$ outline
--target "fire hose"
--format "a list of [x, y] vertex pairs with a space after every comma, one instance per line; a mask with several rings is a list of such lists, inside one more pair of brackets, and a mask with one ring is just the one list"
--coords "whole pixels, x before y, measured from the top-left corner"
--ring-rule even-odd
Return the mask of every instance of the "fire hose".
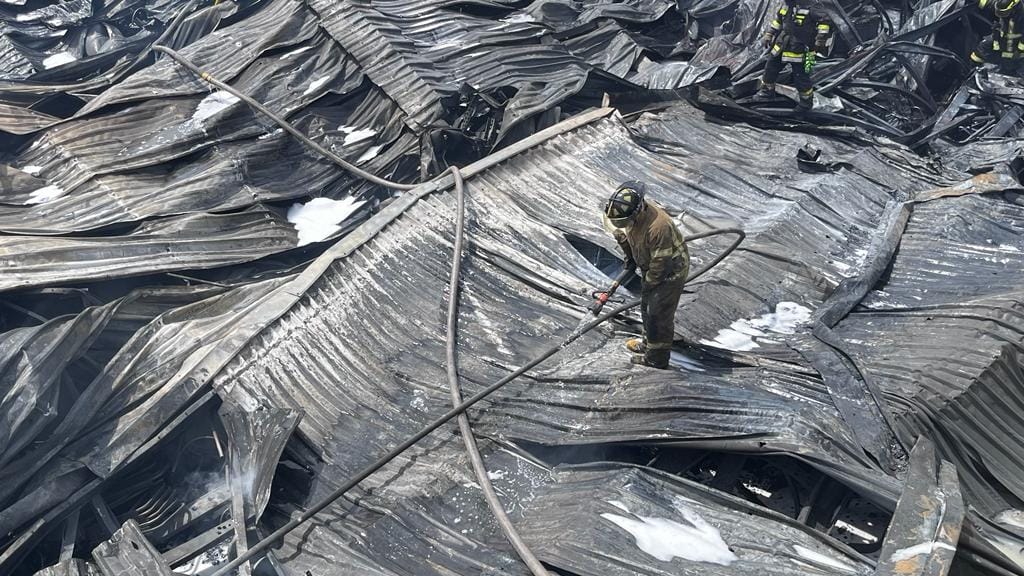
[[[324, 498], [274, 531], [246, 551], [215, 571], [211, 576], [226, 576], [239, 566], [262, 553], [296, 528], [302, 525], [415, 444], [471, 407], [556, 354], [587, 333], [609, 320], [639, 305], [641, 299], [635, 299], [615, 307], [589, 321], [570, 333], [562, 342], [550, 348], [526, 364], [460, 403], [399, 444], [377, 460], [365, 467]], [[688, 283], [708, 272], [735, 250], [745, 237], [745, 233], [739, 228], [721, 228], [698, 233], [687, 237], [688, 241], [726, 234], [738, 236], [735, 240], [721, 253], [687, 278]], [[461, 178], [457, 171], [453, 171], [457, 183], [461, 183]], [[463, 221], [459, 219], [456, 228], [463, 228]], [[452, 279], [458, 281], [457, 274], [453, 274]], [[450, 313], [455, 306], [449, 306]], [[455, 364], [449, 364], [450, 371]], [[454, 301], [454, 284], [452, 297]], [[457, 229], [457, 236], [461, 235]]]
[[[619, 306], [604, 315], [599, 315], [616, 290], [629, 279], [633, 271], [625, 270], [606, 292], [595, 293], [595, 302], [588, 308], [596, 318], [575, 330], [560, 344], [467, 400], [463, 401], [459, 385], [455, 350], [458, 301], [458, 290], [464, 234], [464, 183], [458, 168], [452, 167], [458, 207], [449, 300], [446, 350], [448, 378], [454, 408], [393, 449], [387, 454], [360, 472], [325, 498], [214, 572], [212, 576], [224, 576], [261, 553], [291, 531], [307, 521], [424, 437], [456, 417], [473, 468], [486, 500], [500, 527], [519, 556], [535, 576], [550, 575], [521, 539], [501, 505], [488, 477], [465, 411], [470, 407], [558, 352], [580, 337], [604, 322], [640, 304], [639, 299]], [[307, 137], [286, 121], [246, 94], [215, 78], [172, 49], [155, 43], [151, 49], [165, 54], [215, 87], [237, 97], [251, 107], [268, 117], [307, 146], [354, 174], [376, 184], [399, 190], [411, 190], [415, 185], [392, 182], [360, 169]], [[724, 252], [686, 280], [691, 281], [709, 270], [726, 257], [741, 243], [744, 237], [742, 230], [733, 228], [708, 231], [691, 236], [691, 240], [722, 234], [734, 234], [738, 237]]]

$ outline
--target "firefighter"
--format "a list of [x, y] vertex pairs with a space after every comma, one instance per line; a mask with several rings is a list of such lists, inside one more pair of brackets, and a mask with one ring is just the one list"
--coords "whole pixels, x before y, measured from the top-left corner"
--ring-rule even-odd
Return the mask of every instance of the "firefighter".
[[674, 317], [689, 269], [689, 255], [683, 236], [670, 216], [660, 207], [645, 198], [646, 185], [638, 181], [623, 182], [605, 204], [604, 216], [625, 255], [626, 270], [640, 269], [642, 283], [641, 302], [641, 314], [643, 322], [643, 338], [628, 339], [626, 346], [633, 354], [632, 363], [663, 369], [668, 368], [674, 333]]
[[986, 63], [997, 64], [1002, 68], [1015, 68], [1021, 60], [1024, 52], [1024, 42], [1022, 42], [1022, 32], [1024, 32], [1024, 4], [1019, 0], [979, 0], [978, 5], [983, 12], [994, 16], [992, 33], [984, 37], [971, 55], [972, 62], [979, 66]]
[[798, 110], [803, 111], [811, 110], [813, 103], [813, 85], [809, 73], [814, 61], [815, 52], [822, 53], [826, 50], [826, 42], [831, 31], [830, 26], [824, 13], [808, 7], [808, 0], [788, 0], [780, 9], [763, 37], [764, 46], [771, 49], [757, 95], [759, 99], [769, 99], [775, 96], [775, 82], [786, 65], [790, 65], [793, 82], [799, 93]]

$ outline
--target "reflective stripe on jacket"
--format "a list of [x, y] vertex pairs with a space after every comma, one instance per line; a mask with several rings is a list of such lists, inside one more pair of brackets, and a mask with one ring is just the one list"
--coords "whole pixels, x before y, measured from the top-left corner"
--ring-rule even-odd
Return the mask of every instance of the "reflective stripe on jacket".
[[807, 51], [813, 49], [815, 45], [824, 44], [831, 31], [830, 25], [824, 14], [805, 8], [799, 8], [783, 5], [770, 25], [768, 32], [773, 38], [773, 45], [772, 54], [776, 56], [782, 54], [785, 61], [799, 61]]

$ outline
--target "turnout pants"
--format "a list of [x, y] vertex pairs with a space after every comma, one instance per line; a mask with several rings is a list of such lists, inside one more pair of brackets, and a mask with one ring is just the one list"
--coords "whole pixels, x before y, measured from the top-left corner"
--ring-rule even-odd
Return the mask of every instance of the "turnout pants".
[[674, 337], [674, 325], [675, 313], [684, 287], [686, 275], [685, 271], [677, 279], [669, 280], [649, 288], [645, 288], [642, 293], [641, 310], [646, 346], [645, 357], [647, 361], [653, 365], [667, 366]]
[[987, 63], [998, 65], [1001, 71], [1010, 72], [1016, 72], [1020, 67], [1022, 55], [1013, 45], [1004, 47], [998, 42], [994, 40], [994, 36], [990, 34], [982, 39], [971, 55], [971, 60], [975, 65], [979, 65]]
[[813, 84], [809, 74], [805, 70], [803, 62], [784, 62], [782, 54], [769, 56], [764, 72], [763, 79], [764, 86], [774, 86], [780, 74], [786, 65], [790, 65], [793, 83], [795, 88], [800, 92], [801, 97], [808, 98], [813, 92]]

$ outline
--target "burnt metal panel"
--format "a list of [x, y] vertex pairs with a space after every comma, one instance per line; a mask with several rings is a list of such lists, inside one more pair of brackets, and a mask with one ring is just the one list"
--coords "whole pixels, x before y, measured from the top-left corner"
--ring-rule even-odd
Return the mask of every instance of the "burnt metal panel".
[[106, 542], [94, 549], [92, 554], [102, 576], [173, 576], [173, 572], [157, 551], [141, 532], [133, 520], [129, 520]]
[[[64, 237], [0, 236], [0, 266], [4, 271], [0, 283], [0, 291], [40, 287], [77, 281], [118, 278], [187, 269], [203, 269], [250, 261], [296, 247], [298, 240], [295, 228], [278, 215], [262, 207], [255, 207], [246, 211], [232, 214], [198, 214], [143, 223], [133, 231], [122, 236]], [[69, 268], [66, 263], [76, 261], [76, 266]]]
[[74, 559], [64, 560], [57, 564], [43, 569], [35, 573], [33, 576], [100, 576], [100, 573], [94, 564], [81, 559], [73, 558]]
[[918, 440], [911, 454], [905, 487], [886, 535], [875, 574], [889, 576], [944, 576], [949, 572], [960, 536], [965, 511], [955, 467], [948, 461], [937, 462], [934, 446], [927, 438]]

